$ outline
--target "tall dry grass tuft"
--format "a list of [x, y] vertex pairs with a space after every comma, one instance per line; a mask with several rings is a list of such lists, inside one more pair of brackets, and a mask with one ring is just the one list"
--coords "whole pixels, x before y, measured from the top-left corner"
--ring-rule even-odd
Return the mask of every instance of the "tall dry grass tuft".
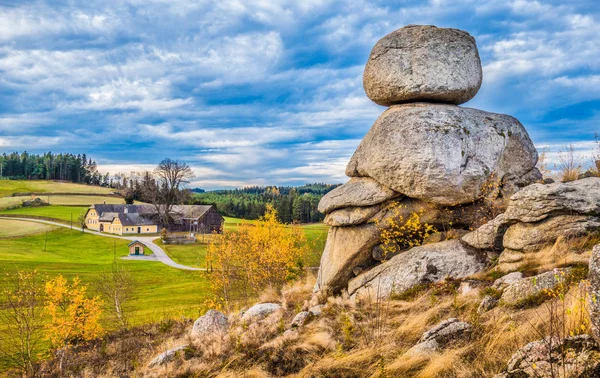
[[557, 168], [560, 179], [560, 181], [564, 182], [568, 182], [577, 180], [582, 172], [582, 165], [580, 156], [576, 155], [575, 150], [572, 144], [567, 146], [563, 146], [558, 153], [558, 157], [559, 161]]

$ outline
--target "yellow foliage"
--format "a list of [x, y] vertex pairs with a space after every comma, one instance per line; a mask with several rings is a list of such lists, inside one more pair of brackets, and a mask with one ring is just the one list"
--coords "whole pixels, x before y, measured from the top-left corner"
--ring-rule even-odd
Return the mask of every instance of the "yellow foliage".
[[403, 210], [406, 206], [394, 203], [389, 206], [389, 210], [392, 211], [392, 216], [383, 221], [377, 223], [380, 233], [381, 247], [385, 256], [392, 254], [401, 250], [421, 245], [424, 239], [437, 231], [434, 227], [426, 223], [421, 222], [421, 218], [424, 212], [423, 208], [417, 212], [411, 212], [408, 219], [404, 219], [402, 208]]
[[279, 222], [277, 218], [277, 212], [271, 205], [267, 205], [265, 215], [257, 222], [249, 224], [242, 224], [235, 230], [224, 230], [223, 234], [213, 238], [208, 246], [207, 259], [213, 271], [208, 273], [216, 297], [210, 301], [214, 307], [215, 301], [228, 305], [232, 301], [239, 298], [248, 299], [256, 295], [266, 287], [279, 288], [287, 281], [297, 277], [300, 273], [302, 268], [300, 259], [304, 252], [306, 241], [304, 234], [301, 228], [294, 226], [289, 227]]
[[50, 320], [46, 327], [48, 336], [53, 346], [58, 348], [80, 341], [85, 341], [93, 339], [99, 336], [102, 332], [102, 328], [99, 322], [102, 308], [102, 302], [99, 297], [87, 298], [87, 286], [81, 285], [79, 277], [75, 277], [70, 285], [61, 274], [46, 283], [45, 287], [46, 299], [45, 309], [50, 318]]

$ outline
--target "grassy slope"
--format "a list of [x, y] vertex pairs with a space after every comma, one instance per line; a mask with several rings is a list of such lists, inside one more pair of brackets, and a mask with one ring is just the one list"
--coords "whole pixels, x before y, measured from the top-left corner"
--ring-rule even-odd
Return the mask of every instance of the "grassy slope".
[[41, 207], [31, 207], [19, 208], [1, 211], [0, 214], [14, 214], [38, 216], [53, 218], [67, 222], [70, 222], [71, 216], [75, 225], [79, 215], [86, 212], [88, 206], [43, 206]]
[[9, 196], [15, 193], [79, 193], [102, 194], [109, 194], [115, 191], [113, 190], [115, 189], [96, 186], [80, 184], [42, 180], [0, 180], [0, 197]]
[[[102, 271], [109, 268], [113, 260], [115, 245], [117, 257], [127, 255], [128, 251], [127, 247], [128, 241], [84, 234], [66, 229], [58, 229], [48, 233], [46, 251], [44, 251], [45, 233], [14, 239], [0, 239], [0, 266], [9, 272], [15, 268], [35, 268], [51, 277], [61, 274], [70, 278], [78, 276], [86, 283], [93, 283]], [[198, 315], [206, 293], [206, 280], [197, 272], [183, 271], [166, 266], [160, 262], [119, 260], [120, 263], [126, 266], [132, 273], [136, 281], [135, 298], [132, 302], [132, 323], [140, 324], [158, 320], [166, 316], [185, 315], [191, 317]], [[5, 284], [0, 281], [0, 286]]]
[[52, 226], [39, 223], [6, 219], [0, 219], [0, 238], [8, 238], [21, 237], [38, 233], [49, 231], [56, 228]]

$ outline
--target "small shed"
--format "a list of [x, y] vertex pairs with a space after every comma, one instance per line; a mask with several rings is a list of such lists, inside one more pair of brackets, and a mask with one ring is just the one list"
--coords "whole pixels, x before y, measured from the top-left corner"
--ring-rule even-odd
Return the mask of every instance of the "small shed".
[[140, 255], [144, 255], [144, 250], [145, 246], [142, 242], [138, 241], [134, 241], [128, 244], [129, 250], [129, 255], [133, 256]]

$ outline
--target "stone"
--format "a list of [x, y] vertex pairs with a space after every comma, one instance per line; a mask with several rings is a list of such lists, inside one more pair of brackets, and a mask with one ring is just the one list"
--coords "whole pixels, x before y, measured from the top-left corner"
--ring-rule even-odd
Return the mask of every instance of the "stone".
[[[471, 203], [486, 195], [496, 195], [495, 191], [485, 187], [509, 187], [508, 181], [528, 175], [530, 171], [536, 170], [537, 152], [526, 131], [519, 121], [510, 116], [450, 105], [417, 103], [392, 106], [381, 115], [363, 139], [347, 166], [346, 174], [351, 177], [371, 177], [384, 186], [409, 197], [444, 206], [452, 206]], [[503, 191], [502, 196], [507, 197], [513, 193]], [[528, 184], [519, 179], [520, 186]]]
[[472, 330], [471, 324], [460, 321], [455, 318], [450, 318], [440, 323], [423, 334], [416, 345], [407, 352], [409, 354], [428, 354], [437, 352], [448, 345], [457, 340], [463, 339], [469, 336]]
[[454, 29], [438, 28], [434, 26], [408, 25], [387, 35], [378, 41], [372, 50], [364, 71], [363, 84], [367, 96], [376, 103], [385, 106], [401, 102], [418, 101], [440, 102], [458, 104], [466, 102], [475, 96], [482, 84], [482, 70], [475, 39], [465, 31]]
[[372, 255], [373, 259], [380, 262], [388, 260], [397, 255], [403, 252], [398, 248], [396, 244], [393, 244], [397, 247], [394, 247], [395, 251], [385, 251], [383, 245], [380, 244], [372, 248]]
[[566, 268], [564, 269], [557, 269], [536, 275], [536, 276], [524, 278], [511, 284], [505, 288], [501, 297], [501, 301], [505, 304], [510, 305], [514, 305], [524, 300], [544, 293], [545, 291], [553, 289], [566, 280], [571, 271], [571, 268]]
[[506, 221], [537, 222], [556, 215], [579, 215], [600, 216], [600, 178], [594, 177], [566, 183], [540, 184], [534, 184], [524, 188], [512, 196], [505, 212]]
[[318, 211], [322, 213], [327, 214], [337, 209], [349, 207], [364, 206], [373, 206], [392, 198], [397, 197], [399, 194], [372, 179], [365, 177], [354, 177], [344, 184], [335, 188], [322, 197], [318, 205]]
[[499, 301], [499, 299], [489, 295], [486, 295], [482, 300], [477, 310], [477, 313], [481, 315], [482, 314], [491, 310], [496, 307]]
[[590, 283], [590, 292], [588, 298], [588, 302], [591, 322], [592, 324], [592, 332], [597, 341], [600, 343], [600, 244], [594, 247], [590, 259], [588, 276]]
[[501, 214], [472, 232], [467, 234], [462, 237], [462, 240], [473, 247], [484, 250], [503, 251], [503, 240], [504, 234], [510, 225], [505, 219], [504, 214]]
[[372, 265], [376, 263], [371, 256], [371, 250], [379, 241], [380, 231], [376, 225], [372, 224], [363, 224], [365, 225], [342, 227], [333, 227], [329, 229], [326, 244], [321, 259], [315, 291], [325, 290], [337, 294], [345, 287], [350, 279], [354, 277], [353, 270], [358, 267], [362, 269], [366, 266]]
[[398, 255], [351, 280], [348, 285], [348, 294], [358, 296], [373, 296], [381, 298], [389, 297], [392, 293], [399, 293], [417, 285], [440, 281], [449, 278], [459, 279], [475, 274], [485, 269], [487, 265], [487, 258], [486, 254], [463, 243], [459, 240], [451, 240], [444, 242], [419, 246]]
[[495, 280], [493, 285], [492, 287], [497, 290], [502, 290], [508, 286], [524, 278], [524, 277], [523, 273], [519, 272], [511, 272]]
[[153, 367], [161, 365], [165, 365], [172, 361], [177, 354], [179, 352], [188, 348], [188, 344], [184, 344], [166, 351], [160, 354], [149, 362], [148, 367]]
[[263, 303], [261, 304], [257, 304], [251, 307], [246, 311], [242, 314], [242, 320], [251, 321], [260, 320], [277, 311], [283, 307], [279, 304], [275, 303]]
[[296, 314], [291, 324], [291, 327], [301, 327], [308, 323], [312, 319], [313, 315], [311, 312], [307, 311], [303, 311], [297, 314]]
[[440, 231], [433, 233], [428, 236], [423, 240], [423, 244], [437, 243], [448, 240], [457, 239], [461, 239], [465, 235], [469, 233], [469, 231], [460, 229], [451, 229], [447, 231]]
[[320, 316], [322, 313], [323, 307], [325, 306], [321, 305], [316, 305], [311, 307], [310, 307], [308, 311], [314, 316]]
[[337, 226], [345, 226], [361, 224], [365, 223], [381, 210], [382, 204], [364, 207], [349, 207], [335, 210], [326, 215], [323, 224], [334, 227]]
[[600, 218], [590, 216], [562, 215], [548, 218], [536, 223], [518, 223], [511, 226], [507, 229], [503, 239], [503, 245], [509, 249], [527, 252], [539, 251], [542, 247], [553, 244], [560, 237], [576, 237], [585, 235], [592, 232], [600, 230]]
[[215, 335], [220, 335], [225, 334], [227, 330], [229, 325], [228, 320], [226, 316], [220, 312], [215, 310], [208, 310], [205, 314], [197, 319], [194, 323], [191, 332], [191, 338], [198, 338]]
[[589, 335], [580, 335], [563, 339], [549, 336], [543, 339], [529, 343], [517, 351], [508, 362], [505, 371], [497, 377], [506, 378], [551, 378], [562, 376], [562, 372], [568, 372], [569, 377], [589, 378], [600, 376], [600, 358], [598, 346]]

